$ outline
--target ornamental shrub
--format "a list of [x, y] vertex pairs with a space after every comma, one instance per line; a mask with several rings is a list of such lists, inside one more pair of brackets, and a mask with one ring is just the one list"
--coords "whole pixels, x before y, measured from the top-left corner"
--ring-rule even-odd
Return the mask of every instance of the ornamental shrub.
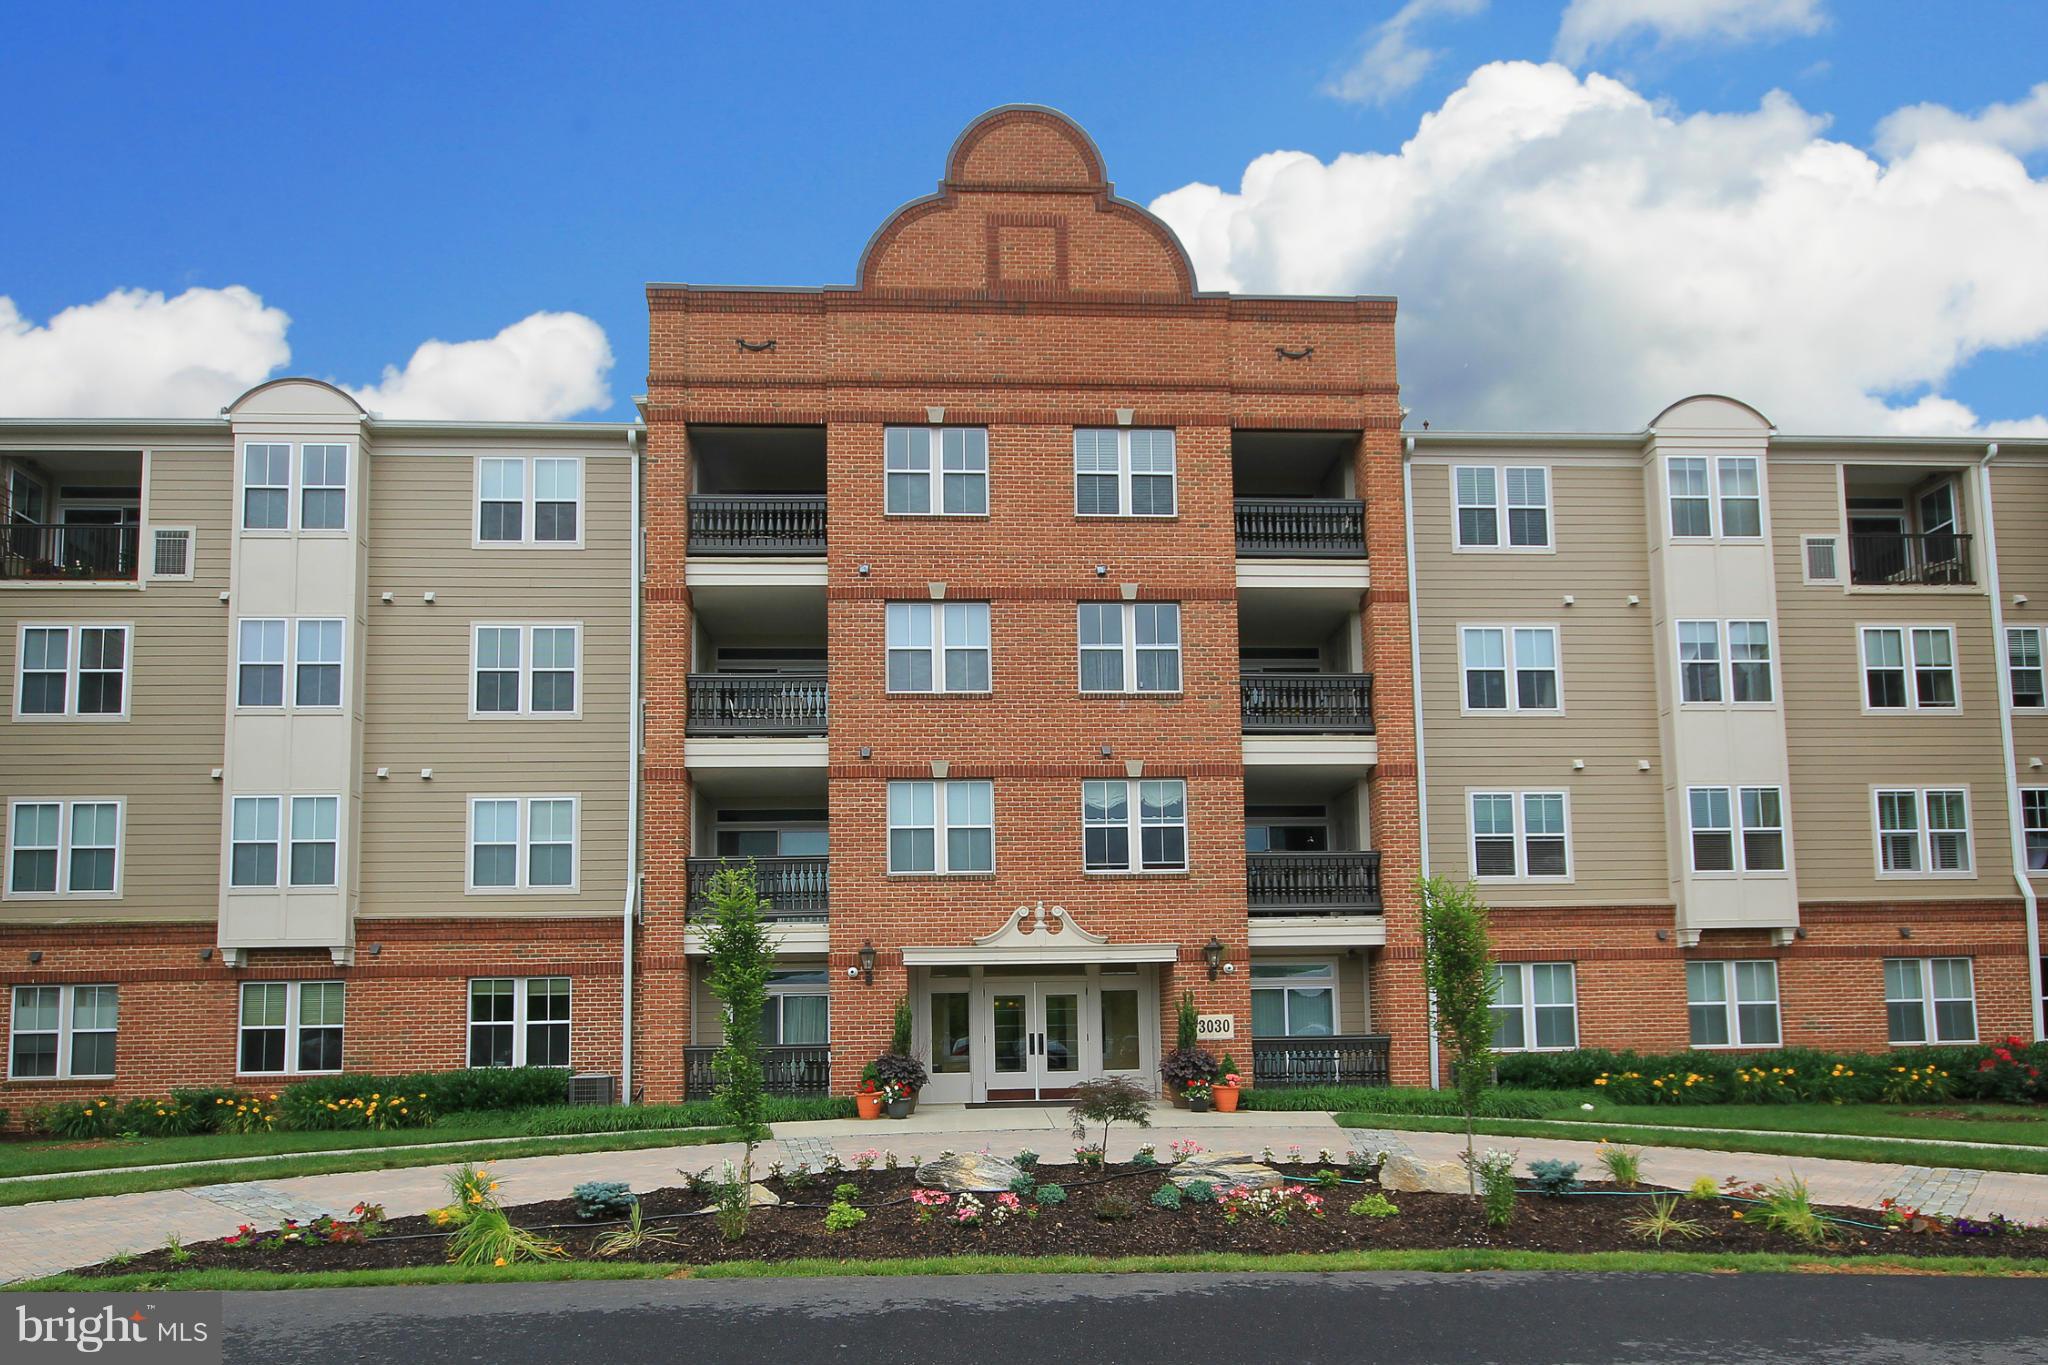
[[[1654, 1093], [1650, 1080], [1671, 1075], [1701, 1077], [1676, 1102], [1909, 1102], [1943, 1099], [2015, 1103], [2048, 1103], [2048, 1045], [2015, 1037], [1988, 1044], [1904, 1048], [1884, 1053], [1846, 1053], [1797, 1048], [1726, 1052], [1696, 1051], [1668, 1054], [1641, 1054], [1589, 1048], [1557, 1053], [1506, 1054], [1497, 1059], [1500, 1085], [1533, 1091], [1590, 1090], [1616, 1103], [1673, 1102]], [[1251, 1107], [1264, 1092], [1247, 1092], [1244, 1105]], [[1910, 1072], [1922, 1078], [1915, 1083], [1900, 1080]]]
[[1198, 1204], [1208, 1204], [1216, 1202], [1217, 1194], [1214, 1184], [1206, 1180], [1198, 1179], [1189, 1182], [1183, 1189], [1187, 1201]]
[[625, 1218], [637, 1204], [637, 1198], [626, 1183], [613, 1181], [589, 1181], [574, 1186], [571, 1195], [578, 1218], [588, 1221]]
[[1529, 1173], [1539, 1192], [1549, 1196], [1562, 1196], [1581, 1189], [1584, 1183], [1578, 1178], [1580, 1163], [1560, 1160], [1536, 1160], [1528, 1163]]
[[1067, 1193], [1061, 1185], [1054, 1183], [1038, 1185], [1032, 1197], [1036, 1204], [1047, 1207], [1059, 1205], [1065, 1203], [1068, 1197]]
[[403, 1094], [415, 1108], [422, 1104], [435, 1115], [472, 1111], [501, 1110], [564, 1103], [567, 1073], [565, 1068], [469, 1068], [460, 1070], [389, 1075], [348, 1074], [301, 1081], [283, 1089], [278, 1100], [284, 1124], [293, 1128], [327, 1128], [338, 1126], [327, 1118], [329, 1102]]
[[1157, 1208], [1170, 1211], [1179, 1211], [1183, 1205], [1183, 1195], [1178, 1186], [1169, 1181], [1156, 1190], [1150, 1198], [1150, 1203]]

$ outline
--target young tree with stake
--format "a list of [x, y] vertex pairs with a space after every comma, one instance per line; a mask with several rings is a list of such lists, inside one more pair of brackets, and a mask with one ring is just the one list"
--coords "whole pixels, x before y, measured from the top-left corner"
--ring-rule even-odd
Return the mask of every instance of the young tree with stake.
[[1438, 875], [1420, 881], [1425, 982], [1431, 998], [1434, 1033], [1449, 1059], [1453, 1082], [1466, 1120], [1468, 1179], [1475, 1156], [1476, 1111], [1482, 1091], [1488, 1083], [1493, 1059], [1491, 1010], [1494, 994], [1488, 909], [1468, 885], [1456, 884]]

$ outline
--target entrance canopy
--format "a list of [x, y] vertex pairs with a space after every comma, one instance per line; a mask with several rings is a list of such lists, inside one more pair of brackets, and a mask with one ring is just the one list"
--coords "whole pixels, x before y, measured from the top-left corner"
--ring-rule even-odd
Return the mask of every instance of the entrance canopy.
[[1083, 929], [1068, 916], [1064, 907], [1039, 901], [1035, 906], [1019, 906], [999, 929], [966, 945], [907, 946], [901, 950], [905, 966], [943, 966], [1013, 964], [1061, 965], [1167, 963], [1177, 961], [1178, 945], [1171, 943], [1111, 943], [1106, 936]]

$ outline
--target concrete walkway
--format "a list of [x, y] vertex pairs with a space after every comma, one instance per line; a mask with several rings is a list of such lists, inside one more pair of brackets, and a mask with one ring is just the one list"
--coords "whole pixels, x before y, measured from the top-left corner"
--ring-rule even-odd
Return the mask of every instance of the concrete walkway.
[[[345, 1213], [359, 1201], [381, 1203], [391, 1218], [420, 1214], [445, 1203], [448, 1165], [299, 1177], [36, 1203], [0, 1208], [0, 1284], [161, 1247], [172, 1233], [188, 1244], [226, 1236], [245, 1222], [273, 1228], [280, 1219]], [[1675, 1148], [1643, 1148], [1641, 1162], [1646, 1181], [1681, 1189], [1702, 1175], [1767, 1183], [1795, 1173], [1807, 1180], [1814, 1202], [1874, 1207], [1885, 1197], [1946, 1214], [1998, 1212], [2029, 1223], [2048, 1218], [2048, 1177]], [[776, 1125], [756, 1161], [817, 1167], [830, 1152], [851, 1166], [863, 1151], [894, 1152], [906, 1164], [950, 1150], [1037, 1151], [1047, 1164], [1071, 1163], [1073, 1145], [1063, 1107], [986, 1109], [928, 1106], [908, 1121], [843, 1120]], [[1270, 1146], [1276, 1159], [1314, 1161], [1325, 1148], [1341, 1159], [1351, 1151], [1408, 1150], [1427, 1160], [1450, 1160], [1464, 1148], [1460, 1135], [1343, 1129], [1326, 1113], [1255, 1113], [1195, 1115], [1160, 1107], [1149, 1131], [1121, 1126], [1112, 1132], [1110, 1156], [1120, 1161], [1148, 1142], [1165, 1158], [1170, 1142], [1191, 1139], [1210, 1151], [1257, 1153]], [[724, 1144], [515, 1158], [490, 1162], [508, 1204], [563, 1198], [583, 1180], [618, 1180], [642, 1190], [680, 1183], [680, 1172], [712, 1168], [741, 1154], [737, 1144]], [[1492, 1136], [1484, 1145], [1519, 1153], [1520, 1162], [1553, 1157], [1581, 1162], [1589, 1177], [1597, 1173], [1596, 1143]]]

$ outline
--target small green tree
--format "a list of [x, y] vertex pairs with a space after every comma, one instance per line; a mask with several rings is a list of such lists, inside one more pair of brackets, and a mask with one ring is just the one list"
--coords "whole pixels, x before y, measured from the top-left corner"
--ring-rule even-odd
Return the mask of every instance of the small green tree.
[[[724, 1041], [714, 1065], [720, 1084], [718, 1099], [726, 1120], [744, 1134], [745, 1154], [738, 1178], [744, 1191], [751, 1191], [755, 1147], [765, 1132], [765, 1079], [761, 1053], [761, 1018], [767, 1002], [767, 984], [776, 960], [753, 865], [721, 868], [711, 877], [705, 893], [713, 918], [704, 940], [709, 964], [708, 985], [724, 1009]], [[745, 1216], [742, 1205], [738, 1230], [744, 1232]]]
[[1431, 998], [1434, 1034], [1450, 1060], [1452, 1077], [1466, 1121], [1468, 1178], [1473, 1167], [1476, 1112], [1482, 1090], [1488, 1084], [1493, 1057], [1491, 1008], [1494, 995], [1488, 908], [1469, 887], [1436, 875], [1420, 881], [1425, 983]]

